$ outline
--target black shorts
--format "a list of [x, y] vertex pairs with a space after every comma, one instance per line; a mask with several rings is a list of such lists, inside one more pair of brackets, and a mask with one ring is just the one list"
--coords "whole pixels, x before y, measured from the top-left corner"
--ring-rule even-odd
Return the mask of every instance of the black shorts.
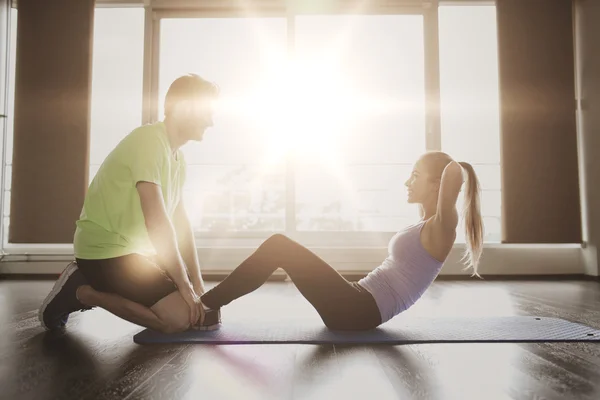
[[97, 291], [113, 293], [147, 307], [151, 307], [163, 298], [176, 291], [177, 287], [162, 268], [153, 260], [138, 254], [132, 254], [115, 258], [95, 260], [76, 259], [79, 268], [90, 285]]

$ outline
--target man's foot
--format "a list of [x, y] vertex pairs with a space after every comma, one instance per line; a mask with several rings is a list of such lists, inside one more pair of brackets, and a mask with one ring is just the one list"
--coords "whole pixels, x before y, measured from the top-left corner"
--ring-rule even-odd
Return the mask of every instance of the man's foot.
[[76, 298], [77, 287], [87, 284], [81, 272], [78, 268], [76, 263], [72, 261], [65, 269], [59, 277], [51, 291], [40, 307], [38, 316], [42, 326], [48, 330], [61, 329], [66, 325], [70, 313], [75, 311], [92, 309], [83, 304]]
[[206, 331], [210, 331], [217, 330], [221, 327], [221, 320], [220, 309], [215, 310], [211, 309], [207, 309], [203, 312], [205, 313], [204, 320], [193, 326], [192, 328], [196, 330]]

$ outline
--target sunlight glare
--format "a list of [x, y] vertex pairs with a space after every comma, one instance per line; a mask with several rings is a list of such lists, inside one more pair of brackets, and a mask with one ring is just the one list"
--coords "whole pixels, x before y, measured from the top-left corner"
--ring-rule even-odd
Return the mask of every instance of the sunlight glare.
[[340, 73], [341, 69], [329, 63], [313, 61], [314, 62], [291, 62], [284, 65], [274, 66], [257, 85], [257, 89], [250, 97], [249, 105], [260, 127], [264, 130], [269, 148], [266, 162], [270, 164], [279, 162], [293, 151], [294, 155], [308, 162], [319, 162], [331, 165], [342, 162], [337, 148], [340, 138], [349, 122], [355, 120], [368, 111], [368, 101], [360, 98], [353, 89], [351, 82]]

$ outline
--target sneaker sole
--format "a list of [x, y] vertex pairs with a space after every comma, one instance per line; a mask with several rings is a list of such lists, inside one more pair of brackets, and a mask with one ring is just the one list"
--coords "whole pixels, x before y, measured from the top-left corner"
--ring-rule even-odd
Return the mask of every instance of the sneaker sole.
[[222, 325], [221, 323], [217, 324], [216, 324], [208, 326], [193, 326], [192, 329], [200, 331], [212, 331], [220, 329]]
[[43, 318], [43, 314], [49, 303], [53, 300], [63, 287], [66, 282], [72, 274], [76, 271], [77, 267], [74, 263], [70, 263], [65, 270], [60, 276], [51, 291], [42, 304], [39, 310], [38, 314], [38, 318], [41, 324], [46, 330], [51, 330], [45, 324]]
[[217, 323], [210, 325], [194, 325], [191, 329], [202, 331], [212, 331], [220, 329], [222, 325], [221, 318], [219, 318]]

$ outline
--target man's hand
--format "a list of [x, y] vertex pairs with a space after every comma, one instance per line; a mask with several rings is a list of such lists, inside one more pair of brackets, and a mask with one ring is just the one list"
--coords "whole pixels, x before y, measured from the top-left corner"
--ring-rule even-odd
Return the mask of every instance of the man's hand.
[[176, 233], [180, 253], [188, 272], [192, 284], [197, 295], [201, 295], [205, 292], [204, 283], [202, 279], [200, 264], [198, 259], [196, 245], [193, 230], [182, 199], [180, 201], [175, 210], [173, 218], [173, 223]]
[[179, 292], [190, 309], [190, 322], [191, 326], [195, 325], [202, 320], [203, 313], [204, 314], [199, 295], [197, 294], [192, 286], [187, 287], [179, 288]]
[[138, 182], [137, 187], [145, 220], [146, 227], [151, 241], [156, 249], [159, 262], [164, 268], [177, 287], [181, 295], [190, 308], [190, 323], [195, 326], [202, 313], [200, 299], [194, 291], [194, 288], [188, 277], [184, 263], [178, 249], [177, 242], [176, 233], [172, 224], [167, 214], [161, 190], [159, 186], [148, 182]]
[[196, 295], [201, 296], [205, 293], [205, 290], [203, 282], [201, 280], [193, 279], [192, 279], [192, 284], [194, 291]]

